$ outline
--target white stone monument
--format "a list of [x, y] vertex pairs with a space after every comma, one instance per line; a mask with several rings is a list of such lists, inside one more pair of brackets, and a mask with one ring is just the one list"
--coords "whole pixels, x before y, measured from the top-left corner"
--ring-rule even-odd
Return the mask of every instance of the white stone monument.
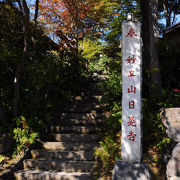
[[141, 90], [142, 82], [142, 62], [141, 39], [141, 29], [140, 22], [134, 22], [131, 15], [131, 21], [125, 22], [122, 25], [122, 127], [121, 150], [121, 155], [122, 161], [117, 160], [114, 167], [112, 176], [112, 180], [150, 180], [149, 168], [147, 164], [140, 163], [142, 154], [141, 136], [142, 136], [141, 128], [141, 124], [142, 114], [141, 116], [142, 106]]
[[141, 142], [141, 110], [142, 102], [141, 98], [142, 70], [141, 34], [141, 29], [140, 22], [135, 22], [129, 21], [122, 24], [122, 136], [121, 143], [122, 147], [121, 154], [123, 162], [140, 162], [142, 153]]

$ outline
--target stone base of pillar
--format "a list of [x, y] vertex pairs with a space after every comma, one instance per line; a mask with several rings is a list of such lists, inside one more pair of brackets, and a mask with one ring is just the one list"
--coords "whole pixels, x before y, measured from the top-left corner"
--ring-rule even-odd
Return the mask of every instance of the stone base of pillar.
[[147, 164], [139, 163], [127, 163], [120, 161], [116, 161], [115, 165], [113, 169], [112, 180], [150, 180], [150, 173], [149, 166]]

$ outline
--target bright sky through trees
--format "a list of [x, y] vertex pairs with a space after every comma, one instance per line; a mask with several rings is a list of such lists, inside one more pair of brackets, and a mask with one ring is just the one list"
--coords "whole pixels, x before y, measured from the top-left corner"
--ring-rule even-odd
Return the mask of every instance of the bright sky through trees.
[[[32, 6], [35, 2], [35, 0], [27, 0], [28, 4]], [[176, 23], [180, 22], [180, 15], [176, 15], [176, 19], [175, 23]], [[165, 24], [165, 19], [162, 19], [158, 22]], [[33, 11], [31, 7], [31, 13], [35, 12], [34, 11], [34, 9]]]

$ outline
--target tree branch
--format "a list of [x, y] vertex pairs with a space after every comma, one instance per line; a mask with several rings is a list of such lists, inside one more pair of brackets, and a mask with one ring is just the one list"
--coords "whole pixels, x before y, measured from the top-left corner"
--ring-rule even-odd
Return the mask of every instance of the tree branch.
[[39, 8], [39, 0], [36, 0], [35, 5], [35, 9], [34, 20], [35, 28], [37, 24], [37, 20]]

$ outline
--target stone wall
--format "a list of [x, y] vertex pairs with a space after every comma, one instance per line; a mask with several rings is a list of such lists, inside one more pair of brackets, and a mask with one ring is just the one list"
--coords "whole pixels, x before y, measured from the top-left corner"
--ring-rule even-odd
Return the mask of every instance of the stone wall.
[[160, 116], [163, 123], [166, 128], [166, 132], [169, 138], [171, 138], [174, 142], [178, 143], [177, 144], [173, 150], [172, 153], [172, 155], [169, 161], [168, 162], [166, 169], [166, 173], [167, 179], [172, 180], [179, 180], [180, 178], [180, 108], [164, 108], [166, 109], [161, 109]]

